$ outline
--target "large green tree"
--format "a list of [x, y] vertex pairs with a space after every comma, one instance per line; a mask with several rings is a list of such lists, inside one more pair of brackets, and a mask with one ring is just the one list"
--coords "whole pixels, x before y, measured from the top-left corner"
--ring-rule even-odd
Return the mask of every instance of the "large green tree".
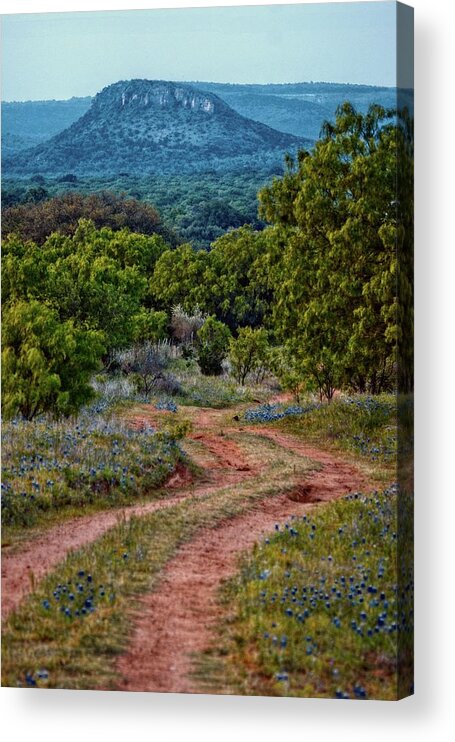
[[71, 320], [62, 322], [56, 311], [35, 300], [19, 301], [8, 306], [3, 313], [2, 326], [2, 407], [5, 418], [21, 415], [30, 420], [40, 413], [49, 412], [57, 416], [73, 414], [94, 395], [89, 383], [90, 377], [99, 367], [99, 360], [104, 349], [102, 334], [93, 330], [77, 328]]
[[[397, 171], [402, 157], [410, 157], [409, 148], [402, 146], [406, 133], [394, 114], [376, 106], [371, 106], [366, 116], [356, 112], [351, 105], [345, 104], [338, 109], [335, 124], [326, 126], [312, 153], [301, 152], [297, 163], [290, 162], [283, 178], [276, 180], [260, 193], [261, 213], [284, 233], [282, 258], [274, 275], [274, 325], [280, 339], [285, 342], [305, 373], [329, 399], [337, 386], [350, 385], [360, 390], [381, 391], [392, 383], [395, 367], [398, 331], [397, 253], [402, 243], [412, 238], [410, 213], [401, 213], [397, 201]], [[405, 190], [411, 196], [412, 168], [404, 165]]]
[[149, 236], [131, 233], [127, 230], [115, 232], [108, 228], [97, 230], [91, 221], [81, 220], [73, 236], [66, 236], [55, 233], [41, 246], [13, 235], [6, 240], [3, 249], [3, 302], [7, 304], [21, 299], [45, 301], [48, 305], [57, 311], [62, 321], [71, 320], [77, 325], [103, 331], [107, 350], [126, 346], [135, 336], [136, 326], [135, 317], [141, 315], [143, 306], [152, 306], [148, 286], [148, 280], [160, 255], [166, 250], [166, 245], [159, 235]]
[[222, 363], [227, 354], [229, 346], [229, 342], [232, 336], [228, 327], [211, 316], [204, 321], [204, 323], [197, 333], [197, 357], [201, 370], [205, 374], [220, 374], [222, 371]]
[[254, 231], [250, 226], [245, 226], [227, 233], [215, 241], [208, 257], [208, 267], [206, 271], [206, 279], [218, 318], [227, 324], [233, 330], [240, 326], [260, 327], [268, 316], [272, 295], [269, 287], [267, 274], [264, 270], [269, 247], [266, 233]]

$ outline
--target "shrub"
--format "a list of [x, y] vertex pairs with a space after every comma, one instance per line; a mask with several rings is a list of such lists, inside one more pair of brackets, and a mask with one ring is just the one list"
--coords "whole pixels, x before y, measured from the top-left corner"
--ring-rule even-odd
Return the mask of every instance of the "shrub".
[[233, 372], [236, 379], [240, 384], [244, 385], [248, 374], [263, 367], [267, 362], [269, 351], [268, 336], [267, 332], [264, 328], [254, 329], [250, 327], [244, 327], [239, 330], [237, 339], [230, 339], [230, 360]]
[[196, 334], [204, 323], [204, 317], [199, 307], [194, 308], [193, 313], [185, 312], [181, 305], [177, 305], [172, 309], [171, 322], [172, 334], [175, 339], [183, 344], [192, 343]]
[[150, 394], [154, 385], [163, 375], [166, 366], [166, 362], [156, 346], [149, 342], [146, 342], [140, 345], [138, 344], [130, 348], [117, 354], [117, 358], [121, 371], [127, 375], [133, 375], [137, 379], [139, 388], [146, 396]]
[[149, 309], [142, 307], [139, 313], [133, 319], [135, 325], [134, 334], [134, 341], [140, 343], [146, 341], [150, 341], [154, 342], [165, 339], [167, 335], [168, 316], [166, 312]]
[[211, 316], [207, 318], [197, 334], [198, 362], [203, 373], [210, 375], [219, 375], [222, 371], [222, 363], [227, 353], [229, 346], [229, 342], [232, 336], [228, 327]]

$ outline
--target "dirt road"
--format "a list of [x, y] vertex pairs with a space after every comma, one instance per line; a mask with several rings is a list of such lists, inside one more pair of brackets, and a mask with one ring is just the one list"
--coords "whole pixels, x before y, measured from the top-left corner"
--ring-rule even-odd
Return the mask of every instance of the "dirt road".
[[[180, 467], [167, 484], [167, 496], [149, 503], [83, 516], [50, 528], [22, 546], [2, 550], [2, 614], [6, 615], [17, 606], [26, 594], [70, 552], [97, 539], [121, 519], [144, 516], [159, 509], [171, 507], [187, 498], [237, 487], [244, 482], [250, 487], [269, 471], [278, 471], [282, 457], [292, 454], [297, 459], [311, 460], [318, 466], [301, 478], [295, 477], [283, 483], [283, 493], [264, 499], [254, 508], [211, 529], [200, 530], [194, 539], [184, 545], [167, 565], [156, 589], [141, 598], [140, 608], [132, 618], [131, 642], [126, 652], [118, 661], [119, 689], [157, 691], [198, 692], [192, 677], [192, 655], [209, 645], [214, 627], [220, 618], [217, 594], [222, 581], [234, 574], [240, 553], [250, 548], [264, 533], [273, 530], [275, 523], [304, 512], [315, 502], [331, 500], [348, 492], [368, 488], [368, 483], [354, 467], [331, 453], [317, 449], [275, 429], [255, 426], [226, 427], [225, 411], [191, 408], [193, 431], [186, 445], [191, 456], [203, 473], [193, 482], [188, 470]], [[130, 421], [136, 427], [157, 422], [157, 412], [151, 407], [142, 407]]]

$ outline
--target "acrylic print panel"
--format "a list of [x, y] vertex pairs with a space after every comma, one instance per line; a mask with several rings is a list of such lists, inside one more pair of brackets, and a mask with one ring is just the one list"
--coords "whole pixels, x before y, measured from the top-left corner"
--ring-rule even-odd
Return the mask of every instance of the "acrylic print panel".
[[3, 418], [2, 551], [3, 685], [16, 687], [117, 690], [394, 700], [413, 693], [413, 556], [412, 543], [413, 361], [412, 354], [413, 150], [412, 9], [395, 2], [353, 3], [13, 15], [2, 16]]

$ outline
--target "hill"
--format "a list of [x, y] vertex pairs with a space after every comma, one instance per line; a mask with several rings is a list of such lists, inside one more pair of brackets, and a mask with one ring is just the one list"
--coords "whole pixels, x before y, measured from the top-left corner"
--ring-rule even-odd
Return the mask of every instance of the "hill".
[[92, 98], [90, 96], [81, 98], [74, 97], [67, 100], [56, 100], [13, 102], [2, 102], [1, 112], [2, 144], [2, 150], [3, 156], [13, 154], [23, 149], [37, 145], [53, 136], [69, 126], [86, 112], [90, 105]]
[[5, 158], [3, 164], [3, 173], [21, 175], [36, 173], [52, 175], [70, 172], [80, 175], [131, 172], [144, 174], [236, 170], [250, 167], [254, 161], [263, 165], [282, 161], [284, 152], [311, 145], [311, 141], [278, 131], [240, 115], [214, 93], [202, 91], [192, 85], [163, 81], [133, 80], [119, 82], [109, 86], [96, 95], [86, 113], [74, 123], [45, 142], [33, 148]]
[[[370, 104], [375, 103], [387, 108], [395, 108], [397, 104], [397, 89], [392, 87], [384, 87], [361, 85], [318, 82], [308, 82], [285, 84], [225, 84], [196, 82], [201, 90], [215, 93], [237, 111], [243, 115], [282, 131], [314, 139], [319, 137], [322, 124], [325, 120], [334, 120], [337, 107], [347, 100], [361, 113], [366, 113]], [[412, 91], [399, 90], [399, 107], [406, 105], [412, 110]]]
[[[371, 103], [377, 103], [387, 108], [396, 106], [397, 89], [393, 88], [346, 84], [308, 82], [288, 84], [230, 84], [203, 82], [195, 82], [191, 85], [202, 91], [215, 94], [241, 115], [281, 131], [315, 140], [319, 135], [322, 123], [325, 119], [333, 120], [337, 106], [346, 100], [350, 101], [359, 112], [365, 113]], [[28, 147], [39, 144], [71, 125], [87, 112], [92, 101], [91, 97], [63, 100], [7, 102], [2, 103], [2, 141], [3, 157]], [[412, 94], [408, 91], [400, 91], [400, 105], [406, 104], [412, 109]]]

